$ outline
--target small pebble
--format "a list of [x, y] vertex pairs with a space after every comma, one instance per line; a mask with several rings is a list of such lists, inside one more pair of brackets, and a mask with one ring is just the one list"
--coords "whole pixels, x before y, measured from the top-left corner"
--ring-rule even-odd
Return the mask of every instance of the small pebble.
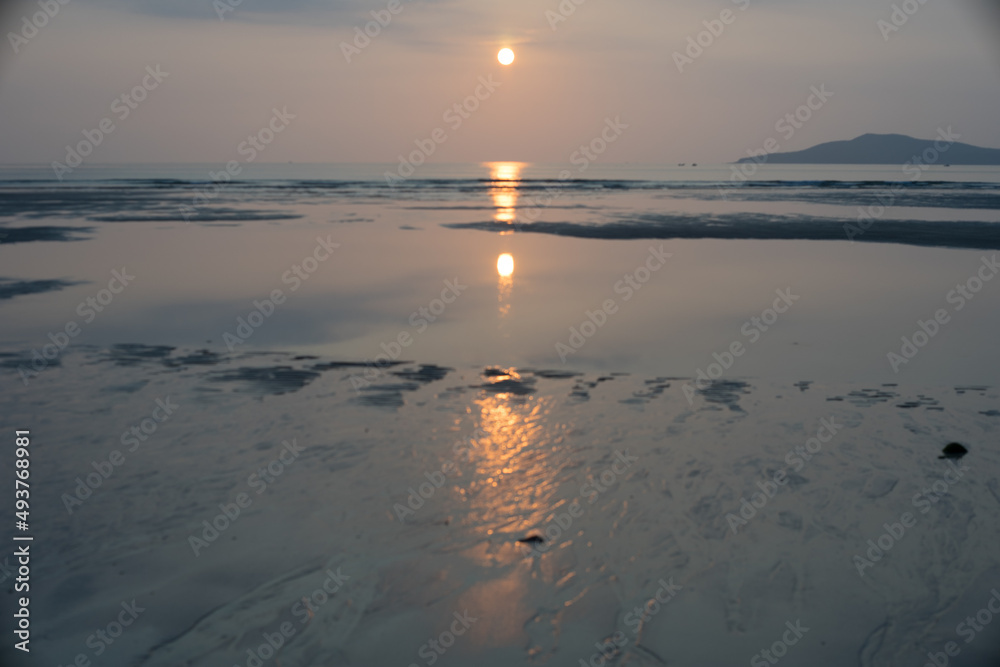
[[968, 451], [964, 446], [958, 443], [951, 443], [944, 447], [943, 453], [938, 459], [946, 459], [957, 460], [963, 457]]

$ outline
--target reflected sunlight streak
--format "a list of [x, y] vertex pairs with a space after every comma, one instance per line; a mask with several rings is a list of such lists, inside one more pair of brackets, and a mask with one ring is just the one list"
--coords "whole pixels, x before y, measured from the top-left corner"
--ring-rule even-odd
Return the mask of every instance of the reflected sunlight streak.
[[499, 275], [503, 277], [511, 277], [514, 271], [514, 260], [512, 255], [508, 253], [504, 253], [498, 257], [497, 268]]
[[[495, 210], [494, 217], [495, 222], [511, 225], [516, 221], [519, 195], [518, 186], [520, 182], [521, 171], [527, 164], [519, 162], [492, 162], [483, 164], [490, 168], [491, 185], [489, 189]], [[510, 254], [504, 253], [498, 258], [497, 269], [500, 277], [498, 284], [498, 305], [500, 318], [504, 318], [509, 314], [511, 306], [509, 299], [512, 291], [514, 263], [513, 258]], [[511, 234], [513, 231], [504, 231], [501, 235]]]
[[[544, 424], [551, 409], [547, 402], [521, 398], [509, 393], [497, 393], [476, 399], [472, 410], [479, 409], [479, 431], [485, 435], [472, 450], [476, 481], [468, 489], [472, 525], [486, 526], [488, 536], [498, 531], [515, 535], [538, 524], [548, 510], [554, 483], [552, 472], [545, 459], [553, 450], [552, 445], [561, 442], [561, 437], [553, 438], [545, 431]], [[506, 375], [489, 378], [492, 383], [520, 380], [517, 371], [508, 370]]]
[[511, 295], [513, 285], [514, 259], [512, 255], [508, 253], [504, 253], [499, 256], [497, 262], [497, 270], [499, 275], [498, 292], [499, 313], [502, 318], [508, 315], [510, 310], [511, 305], [509, 300]]
[[492, 197], [495, 209], [494, 220], [501, 223], [512, 224], [516, 219], [516, 209], [519, 196], [518, 187], [520, 180], [520, 172], [527, 163], [513, 162], [494, 162], [484, 164], [491, 169], [490, 178], [492, 182], [489, 191]]
[[498, 283], [498, 295], [499, 313], [501, 318], [505, 317], [509, 314], [511, 306], [510, 300], [513, 284], [513, 280], [511, 276], [500, 276]]

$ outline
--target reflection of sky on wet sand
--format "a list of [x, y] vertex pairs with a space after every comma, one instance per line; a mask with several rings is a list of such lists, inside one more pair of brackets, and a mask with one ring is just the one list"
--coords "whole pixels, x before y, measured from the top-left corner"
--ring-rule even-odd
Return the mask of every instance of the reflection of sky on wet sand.
[[[120, 604], [121, 562], [129, 582], [184, 613], [164, 624], [165, 653], [149, 667], [173, 667], [191, 656], [212, 655], [204, 664], [233, 664], [240, 659], [231, 637], [273, 627], [275, 619], [321, 583], [329, 560], [351, 578], [344, 590], [322, 606], [282, 655], [282, 664], [424, 664], [416, 652], [466, 611], [479, 620], [436, 665], [573, 665], [593, 654], [595, 643], [617, 629], [632, 633], [623, 617], [655, 593], [660, 578], [672, 578], [686, 590], [643, 627], [642, 644], [673, 664], [735, 664], [769, 642], [791, 613], [815, 618], [845, 665], [858, 649], [844, 644], [882, 625], [887, 613], [907, 619], [955, 599], [980, 571], [988, 573], [997, 524], [985, 515], [928, 514], [923, 533], [942, 543], [960, 544], [976, 565], [956, 572], [947, 559], [928, 559], [926, 549], [903, 550], [881, 567], [918, 575], [887, 578], [889, 589], [862, 587], [848, 564], [857, 545], [884, 522], [861, 489], [882, 487], [891, 470], [903, 502], [938, 475], [939, 433], [960, 433], [972, 443], [988, 443], [995, 434], [995, 392], [934, 390], [944, 410], [901, 410], [896, 399], [867, 405], [829, 399], [853, 389], [818, 383], [805, 392], [785, 384], [754, 381], [737, 399], [744, 411], [727, 410], [699, 395], [691, 408], [676, 388], [651, 397], [648, 373], [595, 383], [586, 402], [571, 396], [576, 381], [519, 368], [458, 369], [412, 391], [398, 410], [359, 405], [346, 373], [328, 370], [293, 392], [257, 400], [210, 379], [226, 366], [311, 367], [315, 361], [278, 354], [168, 372], [156, 361], [122, 364], [80, 350], [24, 390], [12, 375], [1, 380], [9, 409], [33, 409], [52, 436], [39, 461], [55, 486], [66, 487], [108, 447], [107, 434], [148, 411], [158, 396], [171, 395], [181, 408], [113, 480], [70, 518], [56, 495], [46, 499], [53, 519], [44, 538], [76, 568], [41, 564], [56, 594], [40, 597], [44, 609], [57, 609], [58, 594], [85, 573], [96, 582], [81, 594], [82, 603]], [[843, 439], [809, 462], [810, 484], [776, 495], [748, 530], [734, 539], [724, 516], [769, 468], [830, 415], [847, 428]], [[281, 440], [297, 433], [305, 447], [302, 455], [227, 533], [196, 559], [184, 537], [245, 485], [245, 476], [273, 458]], [[392, 509], [449, 459], [460, 467], [414, 514], [399, 522]], [[585, 511], [545, 549], [526, 555], [515, 540], [545, 529], [579, 497]], [[620, 449], [640, 459], [591, 503], [588, 489], [606, 473]], [[994, 502], [986, 484], [960, 487], [975, 508]], [[224, 571], [222, 602], [204, 600], [205, 585]], [[466, 456], [454, 455], [456, 433], [476, 438]], [[907, 638], [926, 636], [926, 622], [898, 626]], [[885, 590], [907, 602], [900, 611], [884, 611]], [[988, 446], [971, 449], [986, 467], [998, 458]], [[904, 401], [922, 390], [898, 388], [889, 394]], [[192, 483], [190, 471], [204, 469], [211, 477]], [[80, 645], [70, 631], [59, 631], [58, 640]], [[744, 631], [725, 634], [726, 623], [740, 624]]]
[[[729, 376], [854, 381], [992, 382], [998, 361], [992, 334], [1000, 325], [1000, 289], [986, 288], [920, 356], [896, 376], [886, 361], [886, 353], [945, 302], [945, 294], [979, 267], [983, 252], [830, 241], [596, 240], [514, 232], [505, 235], [440, 226], [508, 214], [528, 166], [499, 162], [479, 169], [490, 186], [460, 202], [474, 209], [446, 205], [416, 208], [409, 201], [314, 193], [308, 198], [275, 191], [265, 205], [303, 216], [299, 219], [218, 224], [151, 222], [88, 223], [94, 232], [83, 241], [25, 243], [3, 247], [4, 276], [24, 281], [64, 280], [76, 283], [61, 290], [5, 300], [4, 344], [40, 347], [73, 319], [79, 303], [108, 283], [111, 270], [126, 267], [137, 279], [72, 344], [146, 343], [197, 346], [226, 352], [222, 337], [275, 289], [282, 289], [288, 300], [236, 350], [292, 350], [350, 360], [372, 360], [404, 331], [414, 339], [405, 357], [444, 366], [505, 364], [525, 367], [647, 372], [654, 375], [691, 376], [742, 336], [741, 326], [769, 305], [776, 289], [790, 288], [803, 298], [737, 362]], [[542, 212], [542, 219], [586, 224], [616, 217], [622, 210], [667, 210], [696, 205], [702, 207], [741, 206], [739, 202], [651, 199], [647, 192], [608, 192], [598, 195], [568, 195]], [[555, 347], [608, 298], [615, 299], [620, 310], [563, 365]], [[615, 285], [661, 243], [674, 256], [631, 300], [614, 291]], [[313, 252], [319, 236], [342, 246], [293, 292], [281, 277]], [[423, 330], [411, 325], [411, 315], [440, 297], [444, 280], [456, 280], [469, 287]], [[517, 278], [498, 275], [497, 260], [503, 253], [515, 257]], [[754, 206], [776, 209], [799, 204], [756, 202]]]
[[[12, 374], [7, 377], [8, 408], [29, 408], [61, 425], [43, 459], [52, 483], [65, 487], [107, 449], [107, 436], [146, 413], [159, 395], [177, 395], [185, 411], [150, 442], [80, 513], [49, 526], [51, 543], [96, 578], [81, 600], [115, 596], [122, 570], [104, 565], [130, 558], [128, 576], [184, 612], [184, 624], [164, 625], [187, 656], [206, 655], [206, 641], [229, 658], [230, 639], [272, 619], [317, 586], [315, 564], [342, 557], [352, 585], [320, 610], [281, 662], [354, 664], [420, 664], [417, 649], [466, 609], [480, 620], [437, 664], [469, 665], [488, 652], [493, 664], [577, 664], [668, 576], [689, 589], [650, 623], [645, 645], [674, 664], [696, 664], [699, 652], [749, 656], [803, 603], [823, 627], [859, 635], [842, 617], [868, 630], [881, 627], [880, 590], [858, 602], [843, 595], [839, 578], [792, 573], [796, 562], [820, 572], [842, 572], [855, 544], [842, 538], [870, 518], [873, 532], [882, 520], [858, 490], [880, 482], [883, 470], [896, 470], [904, 502], [935, 469], [937, 446], [926, 434], [961, 433], [978, 444], [996, 434], [986, 404], [955, 410], [901, 412], [894, 400], [870, 408], [832, 398], [831, 377], [885, 373], [884, 351], [940, 305], [949, 287], [977, 267], [982, 253], [840, 243], [667, 241], [672, 261], [626, 303], [612, 286], [646, 257], [651, 241], [606, 241], [445, 230], [438, 223], [468, 218], [469, 211], [411, 211], [391, 202], [324, 201], [314, 206], [286, 204], [304, 214], [298, 221], [218, 226], [120, 223], [100, 226], [88, 242], [17, 245], [5, 267], [22, 279], [51, 279], [54, 266], [69, 279], [91, 281], [55, 292], [7, 300], [5, 342], [35, 344], [73, 318], [75, 305], [101, 287], [112, 268], [127, 267], [137, 278], [83, 333], [80, 343], [132, 342], [219, 345], [219, 336], [276, 287], [289, 297], [236, 354], [259, 347], [293, 352], [259, 364], [311, 366], [298, 350], [322, 351], [328, 359], [370, 359], [403, 330], [415, 338], [405, 357], [452, 367], [446, 377], [416, 387], [397, 410], [358, 405], [346, 371], [325, 371], [292, 393], [249, 400], [222, 382], [197, 380], [220, 370], [193, 365], [166, 373], [161, 365], [77, 365], [78, 348], [34, 382], [30, 407]], [[849, 425], [849, 439], [809, 463], [811, 486], [778, 496], [767, 509], [775, 521], [791, 513], [822, 529], [806, 539], [792, 522], [758, 540], [731, 538], [724, 517], [771, 462], [779, 462], [815, 420], [832, 412]], [[793, 374], [793, 380], [818, 379], [810, 391], [753, 380], [739, 413], [702, 399], [690, 411], [677, 382], [660, 395], [649, 390], [652, 375], [688, 375], [740, 336], [739, 326], [787, 286], [803, 298], [734, 368], [733, 376]], [[893, 379], [994, 376], [998, 290], [983, 291], [911, 365], [917, 374]], [[246, 473], [267, 462], [293, 423], [307, 446], [304, 455], [208, 553], [192, 560], [183, 537], [242, 485]], [[641, 456], [641, 464], [608, 490], [543, 552], [526, 555], [515, 541], [548, 526], [604, 472], [620, 447]], [[916, 549], [897, 553], [905, 571], [922, 574], [891, 591], [912, 607], [959, 590], [953, 570]], [[415, 515], [400, 523], [389, 509], [452, 455], [451, 431], [477, 434], [458, 468]], [[620, 309], [564, 368], [552, 347], [605, 298], [617, 298]], [[949, 544], [971, 539], [984, 565], [995, 542], [994, 522], [968, 524], [932, 514], [924, 533]], [[314, 248], [319, 235], [342, 247], [293, 293], [280, 277]], [[411, 327], [408, 315], [440, 296], [443, 279], [456, 279], [468, 289], [420, 334]], [[575, 382], [527, 369], [601, 368], [586, 404], [572, 394]], [[224, 571], [225, 605], [191, 606]], [[48, 565], [44, 573], [62, 591], [82, 574]], [[973, 507], [993, 502], [985, 485], [969, 488]], [[595, 383], [604, 370], [634, 370], [638, 376]], [[502, 253], [517, 259], [517, 291], [503, 266]], [[292, 580], [279, 596], [254, 582]], [[136, 549], [136, 540], [151, 539], [167, 555]], [[483, 214], [516, 207], [516, 191]], [[211, 478], [192, 487], [191, 471], [207, 467]], [[742, 629], [727, 636], [705, 630], [730, 623]], [[933, 395], [961, 402], [974, 397], [941, 390]], [[230, 371], [252, 362], [234, 355]], [[997, 458], [980, 446], [986, 465]]]

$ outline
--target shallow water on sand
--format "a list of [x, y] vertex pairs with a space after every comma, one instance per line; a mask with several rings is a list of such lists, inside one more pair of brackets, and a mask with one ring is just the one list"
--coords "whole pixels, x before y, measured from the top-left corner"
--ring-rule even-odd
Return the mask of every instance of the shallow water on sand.
[[[745, 187], [740, 196], [768, 195], [777, 201], [704, 201], [689, 190], [652, 196], [645, 181], [624, 188], [568, 186], [528, 224], [530, 202], [539, 201], [535, 182], [472, 180], [409, 185], [405, 192], [374, 183], [265, 182], [233, 185], [197, 207], [189, 223], [181, 214], [207, 186], [188, 182], [148, 185], [112, 182], [61, 187], [9, 185], [3, 200], [8, 213], [1, 293], [6, 320], [1, 342], [38, 352], [72, 321], [82, 328], [71, 344], [146, 343], [205, 347], [213, 351], [294, 350], [371, 363], [381, 354], [439, 364], [553, 366], [592, 371], [627, 371], [696, 376], [739, 342], [746, 350], [719, 376], [942, 384], [994, 381], [1000, 371], [993, 335], [1000, 323], [1000, 285], [977, 278], [996, 251], [913, 246], [932, 237], [947, 245], [970, 216], [999, 231], [994, 210], [895, 207], [851, 243], [840, 227], [857, 223], [854, 205], [788, 201], [789, 197], [853, 196], [865, 189]], [[838, 241], [728, 239], [749, 229], [791, 226], [801, 238], [828, 223], [833, 220]], [[947, 318], [912, 360], [891, 364], [888, 353], [897, 353], [943, 308]], [[135, 278], [107, 307], [87, 306], [123, 267]], [[905, 229], [933, 219], [934, 229], [904, 234], [893, 243], [863, 243], [898, 218]], [[684, 229], [719, 230], [720, 238], [668, 238], [682, 227], [663, 225], [663, 216], [682, 216]], [[513, 256], [513, 275], [499, 277], [496, 260], [504, 253]], [[18, 234], [78, 240], [18, 242]], [[259, 326], [237, 328], [257, 310], [264, 314]], [[771, 312], [779, 291], [787, 295], [784, 313]], [[602, 238], [578, 238], [580, 229], [598, 230]], [[649, 230], [653, 238], [634, 238], [631, 229]], [[933, 187], [910, 183], [913, 197]], [[955, 288], [968, 285], [980, 290], [962, 295]], [[277, 289], [284, 302], [267, 304]]]
[[[80, 654], [97, 664], [146, 665], [601, 665], [660, 665], [769, 664], [763, 650], [791, 665], [918, 665], [953, 641], [962, 648], [953, 664], [986, 667], [1000, 656], [999, 624], [970, 633], [965, 618], [979, 614], [999, 586], [998, 473], [1000, 281], [991, 281], [999, 177], [994, 170], [936, 171], [927, 183], [911, 183], [867, 232], [851, 242], [841, 228], [878, 199], [889, 170], [764, 170], [759, 183], [719, 196], [728, 167], [689, 171], [611, 168], [598, 180], [563, 182], [541, 166], [435, 167], [395, 190], [380, 183], [381, 167], [289, 167], [260, 167], [256, 180], [211, 191], [204, 167], [145, 172], [141, 183], [111, 169], [83, 172], [62, 186], [7, 173], [0, 189], [0, 410], [9, 429], [31, 429], [37, 664], [71, 664]], [[132, 602], [137, 621], [111, 643], [95, 638]], [[955, 440], [970, 451], [957, 463], [937, 458]]]
[[[675, 390], [685, 380], [491, 368], [396, 366], [363, 391], [351, 386], [352, 368], [324, 360], [278, 354], [207, 357], [185, 350], [132, 346], [112, 349], [77, 348], [26, 388], [8, 374], [3, 381], [4, 411], [31, 425], [35, 444], [37, 580], [45, 582], [33, 600], [43, 638], [37, 654], [53, 665], [93, 652], [86, 639], [133, 599], [145, 612], [107, 653], [108, 664], [177, 665], [254, 664], [249, 656], [285, 625], [292, 631], [278, 656], [281, 665], [426, 664], [431, 647], [459, 616], [476, 619], [441, 656], [439, 664], [580, 664], [620, 632], [619, 665], [742, 663], [781, 638], [788, 622], [807, 628], [790, 664], [910, 664], [956, 637], [956, 624], [985, 605], [1000, 578], [996, 565], [998, 484], [996, 442], [1000, 394], [984, 387], [913, 388], [817, 383], [723, 382], [707, 385], [689, 402]], [[908, 511], [916, 520], [883, 556], [859, 568], [856, 560]], [[967, 665], [985, 665], [996, 656], [996, 635], [988, 634], [964, 650]], [[89, 496], [77, 487], [116, 451], [124, 458]], [[969, 444], [970, 453], [955, 466], [936, 457], [952, 438]], [[531, 546], [517, 542], [535, 535], [544, 540]]]

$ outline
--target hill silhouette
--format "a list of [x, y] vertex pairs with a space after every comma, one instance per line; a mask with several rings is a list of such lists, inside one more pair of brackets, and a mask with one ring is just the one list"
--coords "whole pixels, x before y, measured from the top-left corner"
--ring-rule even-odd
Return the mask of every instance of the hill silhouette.
[[[943, 130], [938, 139], [924, 140], [900, 134], [865, 134], [851, 140], [826, 142], [801, 151], [769, 154], [764, 162], [771, 164], [872, 164], [901, 165], [923, 155], [923, 163], [962, 165], [1000, 165], [1000, 149], [984, 148], [960, 142], [951, 142]], [[736, 163], [759, 162], [760, 158], [745, 157]]]

